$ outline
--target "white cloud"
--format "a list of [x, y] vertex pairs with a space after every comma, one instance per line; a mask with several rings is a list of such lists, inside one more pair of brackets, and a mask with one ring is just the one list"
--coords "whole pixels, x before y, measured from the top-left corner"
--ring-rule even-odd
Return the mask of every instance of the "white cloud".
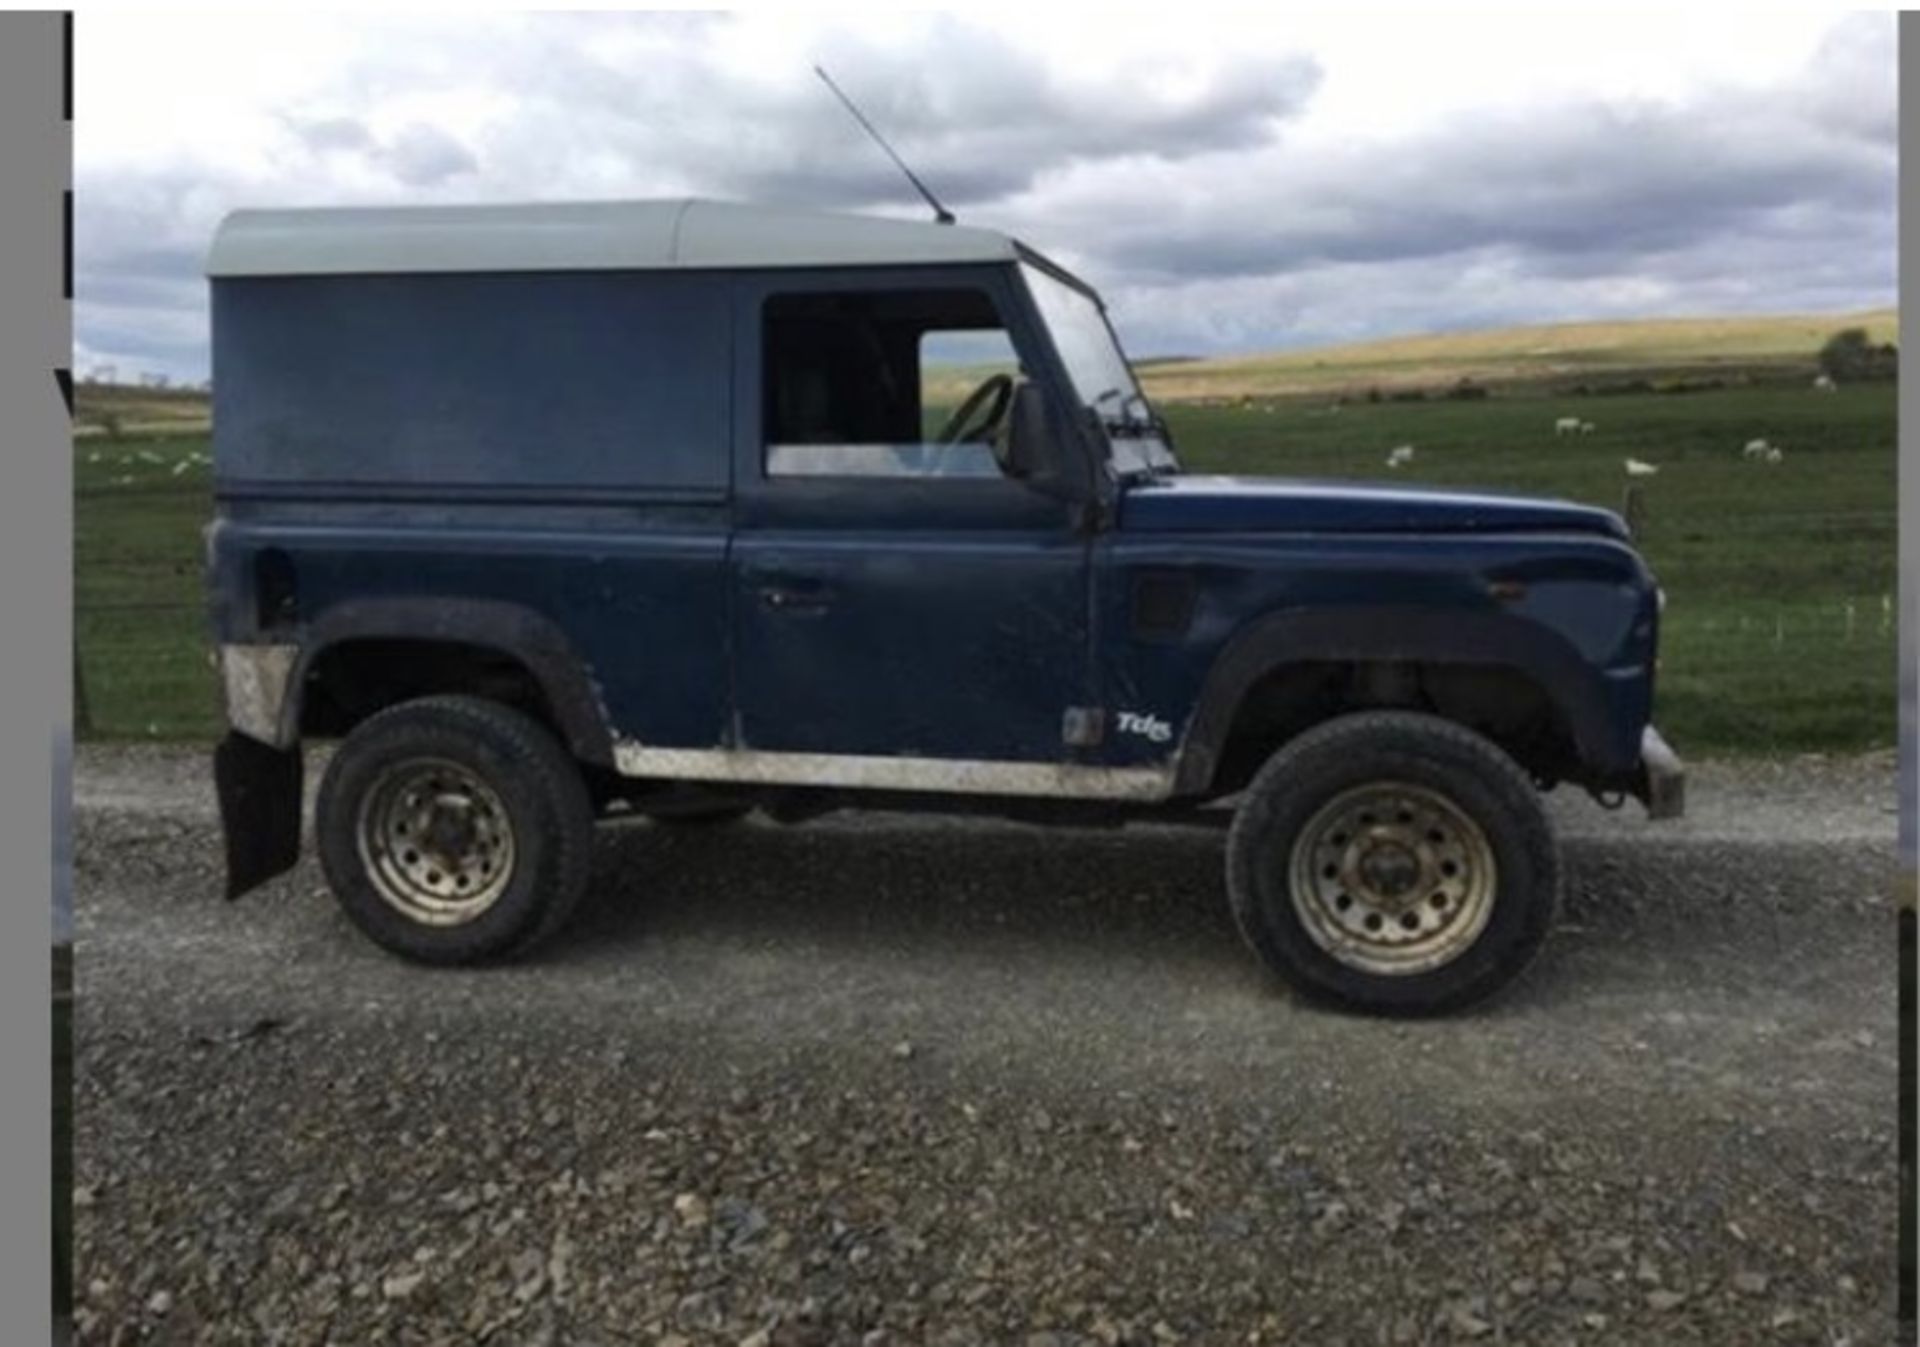
[[217, 218], [235, 205], [645, 196], [688, 192], [920, 214], [911, 191], [811, 76], [821, 59], [964, 219], [1011, 228], [1104, 288], [1127, 342], [1139, 353], [1257, 348], [1405, 330], [1598, 314], [1859, 306], [1893, 299], [1894, 27], [1891, 15], [1628, 13], [1294, 13], [1091, 18], [1038, 8], [987, 23], [909, 12], [836, 20], [796, 14], [157, 15], [94, 11], [77, 21], [76, 315], [81, 352], [190, 379], [205, 373], [205, 294], [198, 266]]

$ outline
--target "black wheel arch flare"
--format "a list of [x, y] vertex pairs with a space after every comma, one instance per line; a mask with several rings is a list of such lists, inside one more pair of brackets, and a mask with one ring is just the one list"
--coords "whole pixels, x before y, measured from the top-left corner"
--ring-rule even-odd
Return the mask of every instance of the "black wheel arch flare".
[[1174, 788], [1175, 795], [1200, 794], [1211, 786], [1236, 715], [1249, 691], [1263, 677], [1285, 664], [1309, 661], [1448, 663], [1502, 666], [1526, 675], [1540, 686], [1568, 725], [1581, 760], [1603, 774], [1614, 774], [1632, 765], [1612, 762], [1609, 710], [1601, 674], [1564, 637], [1536, 623], [1502, 612], [1391, 605], [1357, 607], [1292, 609], [1255, 619], [1229, 640], [1208, 671], [1181, 750]]

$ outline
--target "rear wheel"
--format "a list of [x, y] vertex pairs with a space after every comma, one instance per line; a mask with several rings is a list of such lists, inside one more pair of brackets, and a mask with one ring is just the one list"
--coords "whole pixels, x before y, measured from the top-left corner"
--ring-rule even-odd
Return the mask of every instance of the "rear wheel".
[[328, 765], [316, 802], [317, 849], [331, 888], [350, 919], [381, 946], [415, 961], [446, 964], [475, 962], [524, 949], [559, 928], [577, 905], [588, 881], [593, 823], [589, 796], [576, 764], [547, 730], [523, 713], [483, 699], [449, 696], [409, 701], [370, 718], [350, 733]]
[[1560, 888], [1558, 856], [1547, 818], [1528, 777], [1497, 745], [1453, 722], [1416, 712], [1369, 712], [1340, 717], [1304, 733], [1277, 752], [1256, 776], [1241, 802], [1228, 842], [1228, 885], [1237, 925], [1269, 968], [1303, 993], [1351, 1008], [1393, 1014], [1435, 1013], [1466, 1006], [1508, 985], [1533, 960], [1551, 926]]

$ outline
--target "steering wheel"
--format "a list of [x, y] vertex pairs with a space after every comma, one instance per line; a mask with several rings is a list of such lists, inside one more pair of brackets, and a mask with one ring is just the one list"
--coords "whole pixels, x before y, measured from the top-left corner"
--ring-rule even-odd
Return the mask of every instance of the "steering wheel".
[[991, 375], [980, 383], [951, 415], [936, 435], [936, 441], [944, 446], [968, 441], [989, 441], [997, 430], [1009, 407], [1015, 384], [1013, 376], [1004, 372]]

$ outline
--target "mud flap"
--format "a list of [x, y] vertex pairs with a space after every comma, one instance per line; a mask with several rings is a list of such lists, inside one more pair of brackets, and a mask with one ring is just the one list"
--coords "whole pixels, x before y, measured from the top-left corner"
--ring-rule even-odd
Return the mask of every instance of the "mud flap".
[[299, 857], [303, 777], [302, 756], [299, 744], [288, 750], [276, 749], [239, 732], [229, 732], [215, 750], [214, 770], [225, 845], [227, 878], [226, 897], [232, 900], [292, 868]]

